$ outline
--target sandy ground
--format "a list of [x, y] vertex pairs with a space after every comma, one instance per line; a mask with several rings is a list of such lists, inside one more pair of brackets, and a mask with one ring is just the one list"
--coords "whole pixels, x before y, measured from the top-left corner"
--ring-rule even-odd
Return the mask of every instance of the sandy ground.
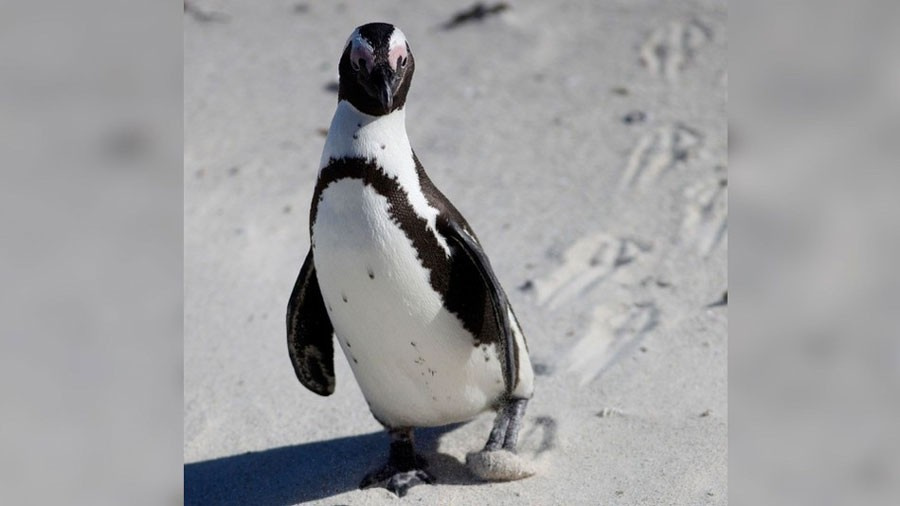
[[512, 2], [504, 12], [448, 30], [441, 27], [470, 2], [330, 2], [217, 2], [195, 0], [184, 16], [185, 256], [184, 425], [185, 497], [186, 504], [393, 504], [398, 500], [384, 489], [356, 490], [359, 478], [385, 458], [387, 440], [370, 414], [342, 354], [336, 358], [338, 391], [327, 399], [308, 392], [296, 381], [285, 349], [284, 310], [298, 270], [308, 248], [308, 210], [324, 136], [335, 106], [336, 65], [345, 39], [356, 25], [380, 19], [402, 27], [416, 56], [416, 72], [408, 103], [407, 125], [412, 144], [435, 183], [457, 204], [479, 235], [521, 319], [539, 377], [520, 443], [521, 453], [541, 466], [538, 476], [512, 483], [479, 483], [464, 468], [465, 454], [483, 445], [493, 419], [489, 413], [464, 426], [421, 431], [418, 442], [441, 484], [413, 488], [404, 502], [428, 504], [726, 504], [727, 491], [727, 304], [721, 304], [727, 285], [726, 7], [718, 2]]

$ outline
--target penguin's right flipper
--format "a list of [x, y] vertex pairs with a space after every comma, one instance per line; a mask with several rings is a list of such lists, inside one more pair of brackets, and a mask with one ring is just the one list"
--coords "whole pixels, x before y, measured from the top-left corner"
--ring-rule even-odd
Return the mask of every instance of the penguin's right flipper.
[[312, 250], [310, 250], [301, 269], [289, 300], [287, 311], [287, 338], [289, 355], [297, 377], [304, 386], [315, 393], [324, 396], [332, 395], [335, 385], [333, 354], [333, 327], [326, 309], [316, 276]]

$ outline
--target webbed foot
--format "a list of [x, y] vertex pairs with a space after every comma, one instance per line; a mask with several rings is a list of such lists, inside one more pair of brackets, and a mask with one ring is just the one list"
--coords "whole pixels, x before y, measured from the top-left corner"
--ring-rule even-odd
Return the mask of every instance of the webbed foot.
[[421, 484], [433, 484], [435, 479], [430, 473], [426, 471], [427, 461], [415, 453], [411, 428], [403, 428], [401, 429], [389, 429], [391, 440], [390, 452], [388, 462], [384, 466], [369, 473], [362, 480], [359, 487], [361, 489], [380, 484], [400, 497], [404, 497], [411, 487]]
[[498, 414], [493, 428], [484, 449], [480, 452], [467, 454], [466, 465], [471, 472], [483, 480], [492, 481], [509, 481], [522, 479], [534, 475], [536, 471], [534, 465], [516, 455], [516, 449], [518, 436], [528, 399], [512, 399]]
[[423, 484], [432, 484], [436, 481], [432, 475], [423, 469], [419, 468], [402, 471], [398, 469], [392, 464], [389, 463], [381, 468], [371, 472], [365, 476], [360, 484], [360, 489], [367, 488], [376, 485], [382, 484], [388, 490], [400, 497], [405, 496], [410, 488], [416, 485]]

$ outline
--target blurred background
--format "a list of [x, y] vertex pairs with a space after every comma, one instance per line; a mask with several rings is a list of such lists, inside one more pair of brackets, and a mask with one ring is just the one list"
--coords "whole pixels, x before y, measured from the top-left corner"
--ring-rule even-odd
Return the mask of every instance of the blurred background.
[[181, 91], [182, 87], [181, 8], [172, 2], [90, 0], [83, 2], [0, 2], [0, 230], [0, 279], [3, 285], [0, 305], [0, 501], [4, 504], [177, 504], [181, 502], [182, 294], [182, 262]]
[[731, 194], [730, 283], [733, 292], [729, 352], [729, 485], [732, 504], [895, 504], [900, 496], [900, 436], [897, 430], [900, 407], [900, 343], [898, 280], [900, 150], [900, 64], [899, 3], [886, 1], [840, 2], [730, 2], [729, 135]]
[[[182, 500], [182, 186], [187, 175], [182, 171], [182, 36], [187, 23], [227, 23], [229, 14], [212, 1], [180, 6], [173, 2], [88, 0], [83, 2], [0, 3], [0, 197], [2, 302], [0, 306], [0, 387], [4, 408], [0, 423], [0, 500], [7, 504], [179, 504]], [[731, 226], [729, 373], [729, 502], [736, 504], [896, 504], [900, 474], [898, 427], [900, 372], [896, 254], [898, 246], [898, 146], [900, 139], [900, 48], [897, 1], [729, 2], [729, 173]], [[284, 2], [285, 8], [315, 8], [316, 3]]]

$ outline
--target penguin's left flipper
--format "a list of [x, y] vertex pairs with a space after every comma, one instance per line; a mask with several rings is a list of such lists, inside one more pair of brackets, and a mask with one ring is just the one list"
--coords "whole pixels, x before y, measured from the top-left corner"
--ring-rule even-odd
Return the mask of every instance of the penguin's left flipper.
[[[477, 274], [476, 279], [481, 280], [481, 287], [470, 287], [469, 289], [482, 289], [485, 295], [485, 303], [490, 305], [490, 311], [497, 328], [486, 328], [486, 334], [495, 336], [500, 357], [507, 395], [515, 390], [518, 376], [517, 345], [512, 325], [510, 306], [506, 295], [494, 273], [489, 260], [478, 241], [465, 225], [463, 221], [451, 219], [439, 219], [437, 223], [438, 232], [442, 234], [453, 249], [454, 271], [473, 271]], [[460, 277], [466, 280], [466, 275]]]
[[333, 359], [333, 327], [327, 312], [317, 279], [313, 258], [313, 252], [310, 250], [300, 271], [288, 303], [286, 320], [287, 326], [287, 339], [290, 358], [297, 377], [304, 386], [316, 394], [327, 396], [334, 392], [335, 382]]

